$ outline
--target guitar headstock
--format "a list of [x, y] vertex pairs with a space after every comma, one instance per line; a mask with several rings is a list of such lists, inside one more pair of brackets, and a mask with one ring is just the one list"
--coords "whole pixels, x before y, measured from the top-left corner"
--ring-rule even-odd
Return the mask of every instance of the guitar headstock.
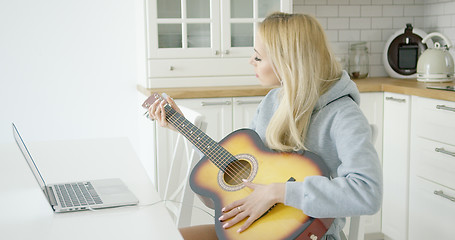
[[[165, 97], [157, 93], [152, 93], [152, 95], [145, 100], [142, 105], [142, 107], [148, 110], [149, 107], [156, 101], [162, 101], [162, 100], [166, 101]], [[163, 95], [165, 95], [164, 93]]]

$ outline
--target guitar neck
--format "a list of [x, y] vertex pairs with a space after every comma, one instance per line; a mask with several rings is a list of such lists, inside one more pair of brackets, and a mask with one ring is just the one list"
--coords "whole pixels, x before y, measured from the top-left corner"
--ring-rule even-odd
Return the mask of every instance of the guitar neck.
[[164, 108], [166, 113], [166, 120], [173, 126], [198, 149], [214, 163], [219, 169], [223, 170], [227, 167], [228, 163], [232, 161], [235, 157], [206, 134], [169, 105], [170, 104], [166, 104]]

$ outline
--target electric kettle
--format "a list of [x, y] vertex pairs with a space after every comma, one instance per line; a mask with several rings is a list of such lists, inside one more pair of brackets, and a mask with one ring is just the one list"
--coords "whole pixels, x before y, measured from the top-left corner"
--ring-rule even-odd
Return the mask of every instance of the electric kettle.
[[441, 43], [435, 41], [434, 48], [429, 48], [422, 53], [418, 60], [417, 67], [417, 80], [425, 82], [447, 82], [455, 80], [454, 73], [454, 60], [449, 50], [452, 45], [451, 41], [445, 36], [438, 32], [434, 32], [429, 34], [422, 39], [422, 43], [426, 43], [427, 40], [433, 37], [438, 37], [442, 39], [446, 44], [445, 46], [441, 46]]

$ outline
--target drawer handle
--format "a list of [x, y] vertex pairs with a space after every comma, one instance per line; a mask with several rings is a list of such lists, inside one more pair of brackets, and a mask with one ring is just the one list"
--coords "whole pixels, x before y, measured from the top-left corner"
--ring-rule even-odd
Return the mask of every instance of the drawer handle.
[[444, 105], [437, 105], [436, 108], [437, 109], [445, 110], [455, 112], [455, 108], [446, 106]]
[[406, 101], [406, 99], [403, 99], [391, 97], [386, 97], [386, 100], [398, 102], [403, 103], [407, 102]]
[[443, 194], [445, 193], [441, 190], [437, 191], [435, 189], [434, 194], [440, 196], [449, 200], [453, 202], [455, 202], [455, 197], [450, 196], [446, 194]]
[[451, 152], [446, 150], [443, 148], [435, 148], [435, 151], [441, 153], [452, 156], [453, 157], [455, 157], [455, 152]]
[[260, 100], [244, 101], [239, 100], [235, 102], [239, 105], [250, 104], [258, 104], [262, 101]]
[[201, 106], [210, 106], [225, 105], [231, 105], [231, 101], [225, 101], [223, 102], [201, 102]]

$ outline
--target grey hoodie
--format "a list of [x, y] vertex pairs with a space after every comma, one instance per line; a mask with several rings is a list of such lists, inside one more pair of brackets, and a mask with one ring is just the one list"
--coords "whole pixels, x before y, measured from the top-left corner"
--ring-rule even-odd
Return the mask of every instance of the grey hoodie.
[[[314, 109], [306, 139], [305, 146], [312, 152], [322, 157], [329, 168], [332, 179], [320, 176], [312, 176], [306, 177], [304, 182], [288, 182], [286, 185], [285, 204], [302, 210], [306, 215], [317, 218], [336, 218], [326, 235], [327, 239], [340, 239], [340, 233], [345, 223], [345, 217], [363, 215], [370, 215], [376, 213], [380, 208], [382, 200], [382, 173], [378, 156], [371, 141], [371, 129], [367, 120], [359, 108], [360, 95], [355, 83], [350, 79], [347, 73], [343, 71], [342, 77], [319, 99]], [[258, 133], [262, 140], [266, 142], [265, 135], [268, 124], [279, 103], [278, 97], [280, 88], [269, 91], [259, 106], [250, 127]]]

